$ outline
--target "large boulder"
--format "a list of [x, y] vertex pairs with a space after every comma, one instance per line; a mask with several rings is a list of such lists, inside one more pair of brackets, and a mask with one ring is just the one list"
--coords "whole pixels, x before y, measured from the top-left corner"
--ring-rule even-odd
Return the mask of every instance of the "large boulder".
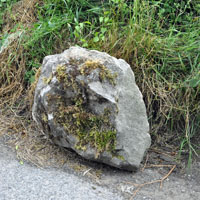
[[135, 170], [139, 165], [143, 158], [145, 151], [149, 148], [151, 141], [149, 133], [149, 125], [147, 119], [146, 111], [142, 96], [135, 82], [134, 75], [130, 67], [124, 60], [115, 58], [105, 53], [94, 50], [89, 50], [78, 47], [72, 47], [60, 54], [47, 56], [44, 59], [40, 75], [35, 92], [34, 103], [32, 110], [33, 118], [41, 128], [46, 135], [56, 144], [67, 148], [71, 148], [84, 158], [108, 164], [115, 167], [130, 170]]

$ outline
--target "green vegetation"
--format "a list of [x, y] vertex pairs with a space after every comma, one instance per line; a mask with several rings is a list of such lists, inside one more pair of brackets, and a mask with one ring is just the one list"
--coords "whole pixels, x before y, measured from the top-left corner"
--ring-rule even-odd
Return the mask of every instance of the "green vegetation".
[[[56, 77], [60, 83], [62, 88], [69, 90], [74, 89], [75, 97], [68, 99], [65, 98], [61, 95], [49, 95], [48, 100], [49, 104], [57, 102], [56, 109], [58, 111], [54, 117], [55, 123], [61, 124], [63, 126], [67, 133], [73, 135], [77, 137], [79, 142], [76, 146], [77, 149], [86, 150], [88, 144], [92, 147], [96, 149], [97, 152], [96, 157], [98, 157], [100, 153], [104, 151], [108, 151], [115, 155], [116, 132], [113, 125], [110, 122], [110, 115], [112, 110], [108, 108], [105, 108], [103, 114], [98, 114], [92, 113], [88, 107], [87, 102], [83, 96], [86, 94], [82, 94], [81, 89], [85, 87], [83, 82], [79, 83], [76, 79], [76, 76], [85, 75], [89, 75], [92, 71], [96, 69], [100, 69], [99, 74], [99, 78], [104, 77], [105, 79], [101, 81], [108, 81], [111, 79], [113, 82], [113, 77], [110, 71], [103, 65], [97, 62], [91, 61], [86, 61], [78, 71], [76, 65], [70, 64], [70, 69], [68, 73], [67, 72], [68, 66], [58, 65], [56, 71]], [[43, 112], [43, 121], [46, 121], [47, 117]]]
[[11, 33], [20, 30], [24, 30], [23, 38], [12, 43], [10, 49], [4, 51], [0, 59], [1, 66], [0, 71], [0, 94], [1, 104], [10, 102], [15, 100], [23, 90], [29, 86], [34, 80], [35, 71], [40, 67], [44, 56], [56, 53], [60, 53], [72, 45], [77, 45], [106, 52], [115, 57], [125, 59], [131, 66], [135, 74], [136, 81], [143, 93], [151, 128], [151, 133], [154, 143], [162, 141], [165, 145], [176, 145], [180, 152], [187, 150], [189, 154], [189, 163], [193, 154], [198, 155], [200, 149], [199, 144], [200, 114], [200, 48], [200, 1], [156, 0], [149, 1], [141, 0], [78, 0], [74, 1], [68, 0], [37, 0], [31, 1], [24, 0], [20, 1], [0, 0], [0, 47]]

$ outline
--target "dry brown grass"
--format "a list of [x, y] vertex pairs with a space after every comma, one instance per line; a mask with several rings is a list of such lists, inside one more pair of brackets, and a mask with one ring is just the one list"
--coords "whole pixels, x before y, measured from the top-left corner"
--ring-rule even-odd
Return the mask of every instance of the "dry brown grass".
[[25, 59], [23, 55], [24, 51], [22, 47], [20, 47], [18, 42], [16, 39], [12, 44], [1, 53], [0, 62], [0, 106], [2, 106], [6, 104], [7, 103], [14, 103], [16, 100], [22, 93], [24, 89], [24, 84], [25, 64]]
[[[26, 63], [25, 52], [24, 48], [20, 44], [22, 38], [18, 37], [10, 43], [3, 51], [0, 55], [0, 106], [4, 106], [6, 104], [13, 104], [17, 100], [24, 90], [24, 79], [26, 68]], [[36, 21], [37, 17], [35, 11], [35, 5], [40, 3], [42, 1], [36, 0], [22, 0], [15, 4], [12, 8], [11, 12], [7, 11], [3, 16], [4, 24], [3, 28], [2, 33], [9, 33], [15, 26], [17, 24], [23, 25], [25, 27], [29, 27]], [[16, 30], [20, 31], [20, 27]]]
[[[159, 58], [159, 48], [154, 46], [158, 41], [162, 41], [161, 38], [151, 37], [147, 35], [143, 34], [140, 43], [135, 43], [134, 36], [131, 35], [131, 38], [122, 40], [114, 33], [110, 35], [107, 41], [103, 43], [99, 50], [103, 49], [111, 55], [118, 58], [122, 58], [129, 63], [134, 72], [137, 84], [142, 92], [147, 110], [151, 131], [151, 135], [154, 136], [153, 142], [157, 142], [158, 136], [162, 136], [164, 132], [168, 132], [168, 136], [163, 137], [163, 142], [170, 140], [173, 134], [175, 143], [177, 142], [178, 138], [192, 123], [193, 119], [195, 119], [200, 108], [199, 103], [199, 96], [200, 87], [197, 91], [195, 88], [184, 86], [184, 80], [186, 79], [186, 75], [182, 72], [173, 71], [168, 74], [162, 74], [159, 70], [157, 60], [155, 60], [156, 54]], [[144, 53], [141, 52], [143, 49]]]
[[3, 17], [4, 25], [2, 33], [3, 32], [10, 32], [11, 29], [17, 24], [23, 25], [25, 27], [31, 27], [34, 22], [37, 21], [37, 14], [35, 11], [35, 6], [38, 4], [42, 4], [42, 1], [40, 0], [22, 0], [18, 2], [13, 6], [11, 11], [7, 11]]
[[27, 94], [26, 101], [28, 102], [30, 110], [31, 110], [34, 100], [34, 97], [35, 91], [38, 81], [41, 71], [41, 68], [37, 69], [35, 69], [35, 80], [31, 85], [28, 91], [28, 96]]
[[[25, 88], [24, 83], [24, 78], [26, 70], [27, 60], [25, 56], [26, 51], [21, 44], [21, 40], [24, 40], [21, 36], [14, 39], [3, 51], [0, 55], [0, 108], [6, 104], [13, 104], [20, 96], [24, 92]], [[16, 24], [21, 25], [25, 28], [30, 28], [33, 23], [37, 21], [37, 16], [35, 6], [43, 2], [40, 0], [22, 0], [13, 5], [12, 10], [6, 12], [3, 17], [4, 25], [2, 29], [2, 33], [10, 33], [13, 28], [14, 28]], [[19, 25], [16, 31], [21, 31]]]

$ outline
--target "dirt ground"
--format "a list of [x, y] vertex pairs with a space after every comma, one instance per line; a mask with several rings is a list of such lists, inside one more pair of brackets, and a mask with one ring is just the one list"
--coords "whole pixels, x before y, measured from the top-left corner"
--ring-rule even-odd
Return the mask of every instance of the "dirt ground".
[[[196, 159], [191, 166], [190, 170], [173, 161], [160, 156], [160, 152], [156, 152], [151, 150], [147, 153], [146, 160], [136, 172], [131, 172], [120, 170], [97, 163], [93, 163], [83, 160], [80, 161], [81, 165], [84, 165], [87, 169], [78, 172], [78, 176], [85, 176], [97, 184], [109, 188], [118, 192], [122, 193], [124, 199], [143, 200], [143, 199], [150, 200], [159, 200], [163, 199], [168, 200], [195, 200], [200, 199], [200, 160]], [[151, 164], [152, 161], [155, 162], [155, 156], [157, 160], [159, 159], [160, 164]], [[65, 170], [69, 169], [67, 163], [61, 169]]]
[[[153, 200], [159, 200], [163, 199], [168, 200], [180, 200], [178, 199], [187, 200], [193, 200], [200, 199], [200, 162], [193, 163], [193, 167], [189, 174], [182, 172], [180, 172], [178, 168], [174, 168], [176, 166], [170, 167], [150, 167], [150, 168], [142, 166], [136, 173], [132, 173], [116, 171], [117, 172], [107, 170], [102, 174], [101, 183], [109, 185], [109, 187], [117, 188], [119, 190], [124, 194], [125, 198], [129, 199], [140, 200], [144, 199]], [[171, 173], [170, 172], [173, 168], [175, 170]]]

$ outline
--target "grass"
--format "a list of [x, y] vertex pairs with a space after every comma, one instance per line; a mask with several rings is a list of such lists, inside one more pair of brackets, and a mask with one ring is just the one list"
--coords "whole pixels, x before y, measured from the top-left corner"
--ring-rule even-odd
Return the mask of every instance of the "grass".
[[160, 137], [165, 145], [175, 145], [179, 152], [188, 151], [188, 163], [190, 163], [193, 155], [198, 155], [200, 147], [198, 142], [200, 125], [199, 103], [200, 93], [200, 38], [200, 3], [197, 1], [188, 1], [154, 0], [150, 1], [138, 0], [133, 1], [129, 0], [106, 0], [102, 1], [92, 0], [79, 0], [75, 1], [63, 0], [38, 0], [28, 1], [26, 0], [18, 1], [0, 0], [0, 45], [2, 45], [6, 37], [17, 31], [24, 31], [23, 37], [19, 40], [15, 40], [8, 49], [4, 51], [0, 59], [1, 66], [0, 71], [0, 88], [1, 106], [15, 101], [19, 97], [23, 90], [27, 90], [35, 77], [35, 71], [41, 66], [44, 56], [61, 52], [72, 45], [77, 45], [106, 52], [116, 57], [125, 59], [131, 66], [135, 74], [137, 83], [143, 94], [151, 129], [152, 138], [154, 143], [159, 143]]

